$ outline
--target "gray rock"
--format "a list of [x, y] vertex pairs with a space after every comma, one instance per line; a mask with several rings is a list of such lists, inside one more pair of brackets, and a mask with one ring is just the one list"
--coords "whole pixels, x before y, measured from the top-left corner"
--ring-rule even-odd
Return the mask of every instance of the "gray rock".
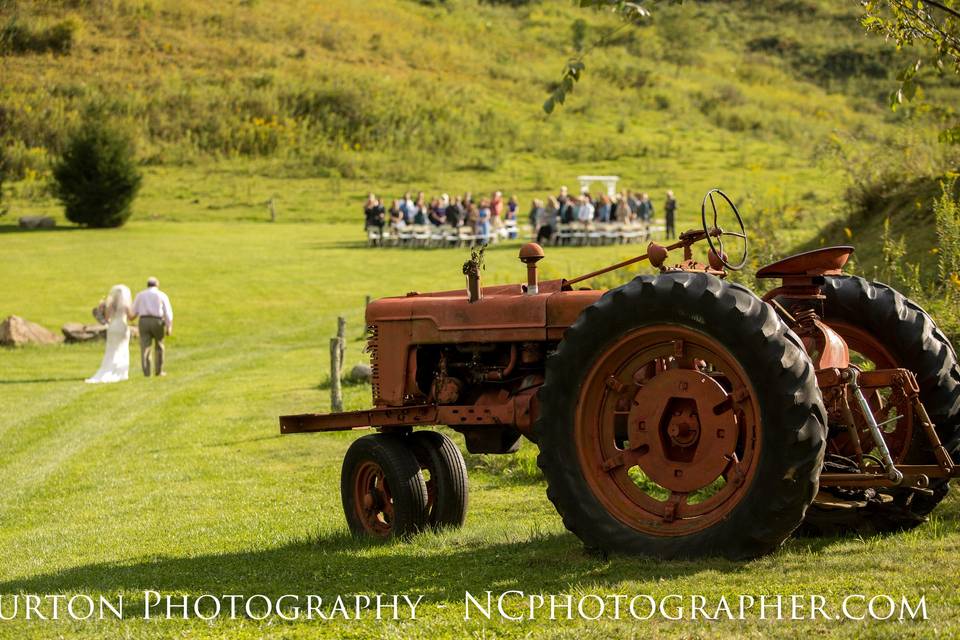
[[42, 326], [24, 319], [18, 316], [11, 315], [0, 324], [0, 345], [9, 346], [19, 346], [27, 344], [53, 344], [63, 340], [59, 336]]
[[[67, 343], [78, 343], [106, 339], [107, 324], [85, 324], [74, 322], [63, 324], [61, 331]], [[131, 325], [130, 330], [131, 338], [135, 338], [139, 337], [138, 327]]]
[[56, 224], [53, 218], [45, 216], [24, 216], [19, 218], [19, 227], [23, 229], [37, 229], [54, 228]]
[[349, 379], [356, 382], [371, 382], [371, 366], [367, 364], [357, 364], [350, 371]]
[[107, 327], [106, 325], [96, 324], [91, 324], [85, 325], [81, 323], [71, 322], [63, 325], [61, 331], [67, 343], [75, 343], [99, 340], [105, 340]]

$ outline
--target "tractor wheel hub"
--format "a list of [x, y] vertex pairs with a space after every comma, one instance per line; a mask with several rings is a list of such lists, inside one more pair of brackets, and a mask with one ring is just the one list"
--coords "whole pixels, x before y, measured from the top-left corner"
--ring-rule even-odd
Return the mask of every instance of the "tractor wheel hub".
[[675, 411], [673, 416], [670, 419], [667, 428], [667, 433], [673, 446], [681, 448], [686, 448], [695, 444], [699, 435], [700, 429], [699, 419], [696, 413], [689, 411]]
[[634, 396], [628, 419], [629, 448], [647, 450], [639, 459], [639, 466], [654, 482], [672, 491], [686, 493], [705, 487], [718, 478], [729, 466], [737, 441], [738, 427], [734, 411], [729, 410], [728, 394], [714, 379], [694, 369], [671, 369], [658, 374], [643, 384]]

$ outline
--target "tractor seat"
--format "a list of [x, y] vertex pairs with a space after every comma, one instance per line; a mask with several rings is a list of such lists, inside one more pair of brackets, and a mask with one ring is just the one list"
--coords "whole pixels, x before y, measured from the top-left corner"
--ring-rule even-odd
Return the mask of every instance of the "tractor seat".
[[835, 246], [822, 248], [797, 254], [765, 266], [756, 272], [756, 278], [777, 278], [805, 276], [839, 275], [854, 250], [853, 246]]

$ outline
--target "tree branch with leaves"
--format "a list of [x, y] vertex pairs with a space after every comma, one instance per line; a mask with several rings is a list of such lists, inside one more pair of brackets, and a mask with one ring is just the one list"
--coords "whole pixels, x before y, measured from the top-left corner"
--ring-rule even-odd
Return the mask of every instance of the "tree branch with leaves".
[[[894, 43], [898, 49], [916, 48], [920, 52], [916, 60], [897, 74], [900, 85], [897, 90], [891, 93], [891, 105], [895, 110], [898, 105], [914, 100], [918, 87], [917, 77], [924, 65], [931, 66], [941, 72], [951, 71], [960, 76], [960, 0], [860, 0], [865, 14], [860, 22], [867, 30], [881, 35]], [[940, 133], [940, 141], [955, 144], [960, 143], [960, 124], [955, 124]]]

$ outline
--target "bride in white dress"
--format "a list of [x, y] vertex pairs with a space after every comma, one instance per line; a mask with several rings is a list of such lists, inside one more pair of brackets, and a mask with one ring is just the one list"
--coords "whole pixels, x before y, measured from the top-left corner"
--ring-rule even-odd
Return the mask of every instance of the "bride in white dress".
[[104, 314], [108, 324], [106, 335], [106, 350], [99, 370], [90, 378], [85, 381], [89, 383], [110, 383], [128, 379], [130, 357], [129, 352], [129, 341], [130, 331], [128, 325], [128, 320], [132, 311], [131, 293], [128, 287], [124, 285], [116, 285], [111, 290], [106, 300]]

